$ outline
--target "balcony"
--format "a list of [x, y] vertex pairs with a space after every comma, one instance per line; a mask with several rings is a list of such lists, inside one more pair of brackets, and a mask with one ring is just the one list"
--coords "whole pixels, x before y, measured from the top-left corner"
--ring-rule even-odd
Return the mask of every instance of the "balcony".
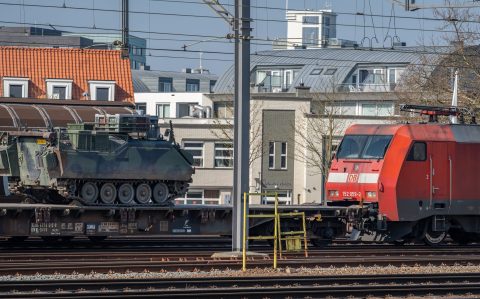
[[175, 204], [186, 204], [193, 205], [191, 204], [198, 205], [208, 205], [206, 204], [213, 205], [219, 205], [220, 203], [220, 199], [218, 198], [179, 198], [175, 199]]
[[338, 84], [336, 88], [338, 92], [392, 92], [396, 89], [396, 84], [394, 83], [383, 83], [379, 84], [373, 83], [363, 83], [355, 84], [349, 83], [346, 83], [342, 84]]

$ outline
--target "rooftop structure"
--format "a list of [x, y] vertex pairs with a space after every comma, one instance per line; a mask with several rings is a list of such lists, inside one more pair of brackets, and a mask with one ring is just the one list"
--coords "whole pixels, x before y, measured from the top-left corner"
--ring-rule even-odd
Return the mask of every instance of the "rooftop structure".
[[120, 51], [112, 50], [72, 49], [10, 47], [0, 47], [0, 90], [3, 97], [50, 99], [96, 100], [113, 101], [124, 101], [133, 102], [133, 88], [129, 60], [121, 58]]
[[[117, 49], [116, 43], [122, 40], [121, 34], [113, 33], [114, 34], [104, 33], [80, 33], [68, 32], [54, 29], [35, 27], [0, 27], [0, 46], [44, 47], [63, 48], [83, 48], [106, 49]], [[146, 51], [147, 43], [146, 39], [129, 35], [129, 48], [131, 67], [133, 69], [140, 69], [146, 66]]]

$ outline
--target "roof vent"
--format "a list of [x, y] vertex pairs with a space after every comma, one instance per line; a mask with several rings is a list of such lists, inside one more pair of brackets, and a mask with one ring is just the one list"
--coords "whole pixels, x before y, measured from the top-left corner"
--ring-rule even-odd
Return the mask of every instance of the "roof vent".
[[183, 71], [181, 72], [186, 73], [192, 73], [192, 69], [190, 68], [185, 68], [181, 70]]

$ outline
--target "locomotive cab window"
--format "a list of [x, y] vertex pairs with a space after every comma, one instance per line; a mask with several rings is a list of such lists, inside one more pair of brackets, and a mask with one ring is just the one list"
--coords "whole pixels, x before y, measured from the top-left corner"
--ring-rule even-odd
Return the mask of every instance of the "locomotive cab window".
[[407, 161], [425, 161], [426, 159], [426, 143], [424, 142], [414, 142], [409, 152], [407, 157]]
[[392, 135], [346, 135], [343, 139], [338, 149], [337, 158], [342, 159], [383, 159], [392, 138]]

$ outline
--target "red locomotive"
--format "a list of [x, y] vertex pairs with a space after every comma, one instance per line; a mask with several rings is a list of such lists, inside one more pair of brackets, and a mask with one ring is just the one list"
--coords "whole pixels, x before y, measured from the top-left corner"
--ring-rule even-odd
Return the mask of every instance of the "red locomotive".
[[[440, 244], [448, 233], [454, 241], [464, 244], [477, 240], [480, 235], [480, 126], [474, 124], [463, 124], [463, 118], [465, 110], [455, 107], [444, 108], [423, 106], [403, 105], [402, 110], [417, 111], [430, 117], [430, 123], [385, 125], [354, 125], [348, 128], [332, 162], [326, 186], [328, 205], [351, 206], [349, 219], [355, 233], [363, 239], [398, 242], [410, 240], [422, 240], [431, 245]], [[460, 118], [462, 124], [440, 124], [436, 122], [438, 115], [453, 115]]]

